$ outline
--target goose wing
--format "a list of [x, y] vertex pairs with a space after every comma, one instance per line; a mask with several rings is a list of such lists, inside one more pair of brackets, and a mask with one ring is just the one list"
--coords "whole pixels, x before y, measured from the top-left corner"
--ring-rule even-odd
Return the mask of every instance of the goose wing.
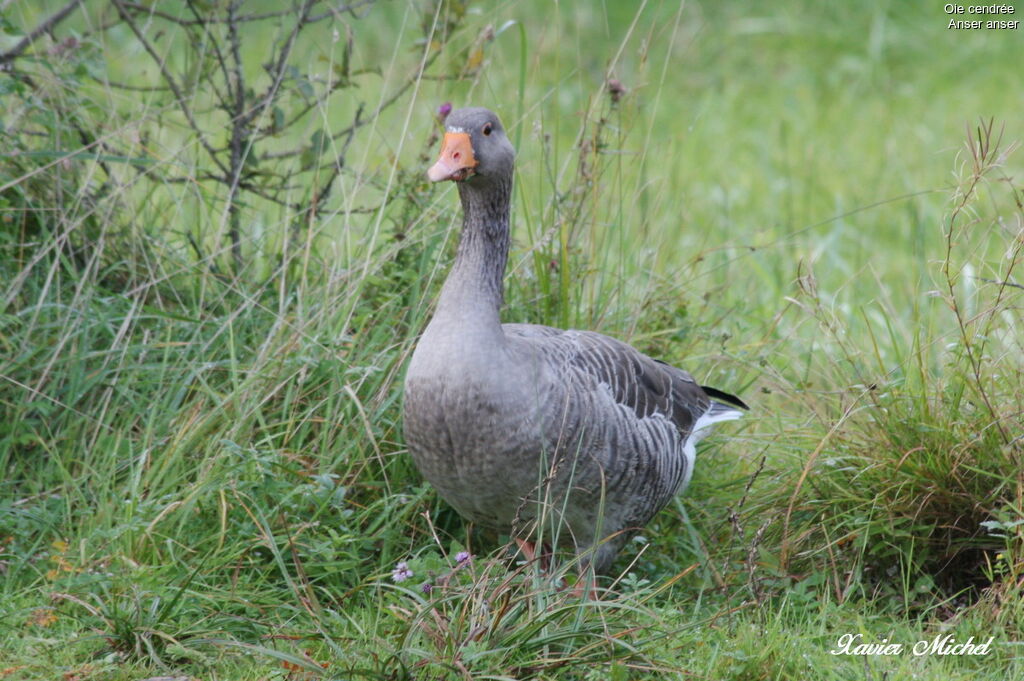
[[738, 418], [747, 407], [740, 399], [728, 393], [698, 384], [688, 372], [647, 356], [625, 343], [596, 332], [557, 329], [540, 325], [506, 324], [504, 328], [509, 338], [521, 338], [534, 347], [559, 374], [571, 373], [589, 378], [609, 390], [615, 402], [633, 411], [640, 420], [658, 416], [671, 420], [683, 441], [715, 422]]

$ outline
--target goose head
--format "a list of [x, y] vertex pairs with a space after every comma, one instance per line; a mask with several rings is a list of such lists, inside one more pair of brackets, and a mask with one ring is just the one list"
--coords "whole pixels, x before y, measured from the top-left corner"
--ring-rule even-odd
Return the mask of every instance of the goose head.
[[513, 172], [515, 152], [497, 115], [486, 108], [472, 107], [452, 111], [445, 120], [445, 133], [439, 159], [426, 173], [432, 182], [451, 180], [469, 187], [480, 187], [508, 182]]

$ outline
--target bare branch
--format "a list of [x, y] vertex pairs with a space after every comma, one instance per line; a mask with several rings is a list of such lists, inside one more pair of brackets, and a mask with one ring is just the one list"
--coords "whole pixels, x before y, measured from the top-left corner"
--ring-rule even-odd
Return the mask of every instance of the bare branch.
[[[348, 135], [340, 152], [337, 157], [327, 178], [316, 192], [309, 208], [309, 216], [310, 222], [318, 214], [323, 204], [327, 201], [330, 196], [333, 185], [338, 176], [341, 172], [349, 147], [354, 137], [355, 128], [350, 126], [351, 130]], [[364, 106], [362, 102], [357, 109], [354, 118], [354, 122], [359, 123]]]
[[979, 277], [974, 277], [974, 279], [987, 283], [994, 284], [998, 285], [1002, 287], [1011, 287], [1020, 289], [1024, 289], [1024, 285], [1016, 283], [1012, 281], [1007, 280], [1003, 281], [994, 279]]
[[276, 63], [272, 71], [272, 82], [265, 93], [257, 98], [256, 102], [241, 123], [247, 124], [264, 113], [276, 95], [283, 80], [288, 60], [294, 47], [295, 41], [301, 31], [308, 23], [309, 13], [318, 0], [306, 0], [302, 8], [300, 15], [280, 52]]
[[137, 86], [106, 79], [100, 81], [95, 76], [90, 74], [90, 77], [104, 85], [117, 89], [128, 91], [141, 92], [169, 92], [170, 88], [166, 86]]
[[[222, 92], [216, 79], [208, 78], [204, 81], [210, 85], [222, 109], [230, 116], [233, 106], [231, 102], [231, 78], [228, 65], [220, 47], [220, 43], [209, 29], [207, 25], [203, 23], [201, 33], [209, 39], [208, 45], [216, 59], [228, 88], [228, 92]], [[203, 16], [193, 0], [187, 0], [187, 7], [198, 20]], [[187, 34], [192, 30], [193, 26], [184, 26], [183, 28]]]

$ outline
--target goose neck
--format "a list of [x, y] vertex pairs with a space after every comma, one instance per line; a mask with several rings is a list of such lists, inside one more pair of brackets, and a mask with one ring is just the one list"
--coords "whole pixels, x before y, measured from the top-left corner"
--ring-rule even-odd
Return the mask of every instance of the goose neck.
[[499, 311], [503, 301], [503, 277], [507, 262], [510, 241], [509, 232], [511, 181], [474, 187], [468, 183], [459, 183], [459, 192], [463, 210], [463, 225], [456, 258], [441, 294], [435, 316], [454, 315], [464, 319], [468, 317], [500, 329]]

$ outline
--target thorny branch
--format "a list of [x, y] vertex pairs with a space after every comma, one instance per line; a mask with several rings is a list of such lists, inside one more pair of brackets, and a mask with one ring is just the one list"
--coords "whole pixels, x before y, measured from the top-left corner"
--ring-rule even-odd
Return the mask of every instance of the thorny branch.
[[71, 0], [68, 4], [40, 23], [12, 48], [0, 55], [0, 67], [11, 62], [18, 57], [42, 35], [51, 31], [55, 26], [69, 15], [81, 4], [82, 0]]
[[[294, 15], [294, 8], [277, 11], [243, 15], [237, 15], [232, 19], [229, 15], [204, 17], [196, 14], [194, 19], [186, 19], [134, 2], [124, 2], [125, 7], [157, 17], [177, 24], [181, 26], [203, 26], [217, 24], [227, 24], [233, 21], [240, 23], [249, 23]], [[360, 18], [356, 11], [361, 8], [373, 4], [376, 0], [359, 0], [350, 4], [333, 8], [319, 14], [310, 16], [306, 20], [307, 24], [317, 23], [326, 19], [347, 13], [356, 18]]]
[[[152, 111], [180, 113], [189, 138], [209, 160], [183, 174], [165, 175], [151, 165], [131, 165], [143, 176], [157, 183], [216, 183], [223, 187], [226, 245], [212, 247], [215, 252], [228, 254], [236, 274], [244, 268], [243, 249], [245, 196], [257, 197], [278, 205], [297, 215], [296, 230], [317, 220], [345, 168], [345, 158], [357, 132], [407, 95], [444, 51], [431, 44], [415, 68], [368, 112], [365, 102], [353, 102], [354, 113], [345, 128], [320, 132], [311, 141], [256, 154], [254, 145], [308, 120], [309, 115], [339, 92], [353, 86], [353, 77], [374, 72], [373, 68], [349, 69], [351, 44], [347, 44], [340, 66], [324, 78], [304, 81], [317, 88], [283, 111], [277, 110], [290, 79], [306, 80], [290, 64], [303, 31], [314, 24], [348, 15], [358, 20], [376, 0], [353, 0], [344, 3], [321, 0], [291, 0], [284, 9], [245, 13], [246, 0], [228, 0], [211, 8], [194, 0], [187, 0], [177, 7], [134, 0], [114, 0], [96, 5], [114, 9], [79, 30], [76, 46], [91, 36], [124, 24], [156, 71], [156, 82], [138, 83], [124, 77], [117, 82], [99, 76], [105, 86], [131, 92], [165, 93], [170, 101]], [[265, 61], [259, 78], [245, 71], [243, 57], [249, 52], [247, 24], [268, 20], [287, 27]], [[72, 0], [29, 32], [17, 45], [0, 55], [0, 69], [28, 53], [35, 40], [49, 33], [76, 10], [93, 4]], [[200, 260], [208, 260], [215, 275], [224, 276], [203, 253], [210, 248], [198, 233], [188, 235], [189, 245]], [[187, 51], [187, 71], [170, 58], [170, 40], [180, 40]], [[81, 143], [88, 146], [108, 137], [79, 130]], [[224, 114], [219, 125], [211, 123], [210, 110]], [[317, 170], [310, 181], [297, 181], [298, 175]], [[100, 160], [107, 177], [113, 182], [112, 169]], [[17, 76], [34, 88], [29, 72]], [[181, 38], [169, 38], [168, 25]], [[266, 85], [258, 91], [257, 79]]]
[[[246, 88], [241, 53], [241, 42], [238, 30], [239, 25], [235, 17], [240, 4], [239, 0], [230, 0], [228, 7], [228, 39], [233, 68], [228, 79], [229, 92], [233, 90], [233, 99], [227, 111], [232, 115], [232, 124], [230, 144], [230, 167], [231, 171], [228, 200], [229, 214], [229, 236], [236, 273], [242, 270], [242, 261], [240, 227], [240, 209], [238, 205], [238, 194], [245, 154], [248, 150], [248, 122], [245, 110], [246, 104]], [[296, 26], [302, 24], [300, 19]]]
[[166, 61], [162, 59], [146, 36], [141, 30], [128, 10], [122, 0], [112, 0], [121, 18], [129, 27], [140, 43], [160, 70], [161, 76], [171, 90], [178, 105], [201, 145], [225, 176], [229, 175], [228, 171], [209, 142], [196, 120], [185, 96], [176, 80], [167, 68]]
[[[359, 128], [375, 120], [384, 111], [389, 108], [415, 84], [419, 78], [419, 74], [429, 68], [440, 54], [440, 51], [435, 51], [427, 58], [422, 67], [417, 69], [409, 78], [390, 95], [377, 106], [370, 116], [360, 120], [358, 115], [354, 117], [353, 123], [347, 127], [331, 135], [331, 140], [335, 141], [341, 138], [349, 136]], [[264, 158], [273, 159], [281, 159], [293, 157], [302, 153], [303, 149], [295, 149], [282, 152], [274, 152], [266, 154]]]

